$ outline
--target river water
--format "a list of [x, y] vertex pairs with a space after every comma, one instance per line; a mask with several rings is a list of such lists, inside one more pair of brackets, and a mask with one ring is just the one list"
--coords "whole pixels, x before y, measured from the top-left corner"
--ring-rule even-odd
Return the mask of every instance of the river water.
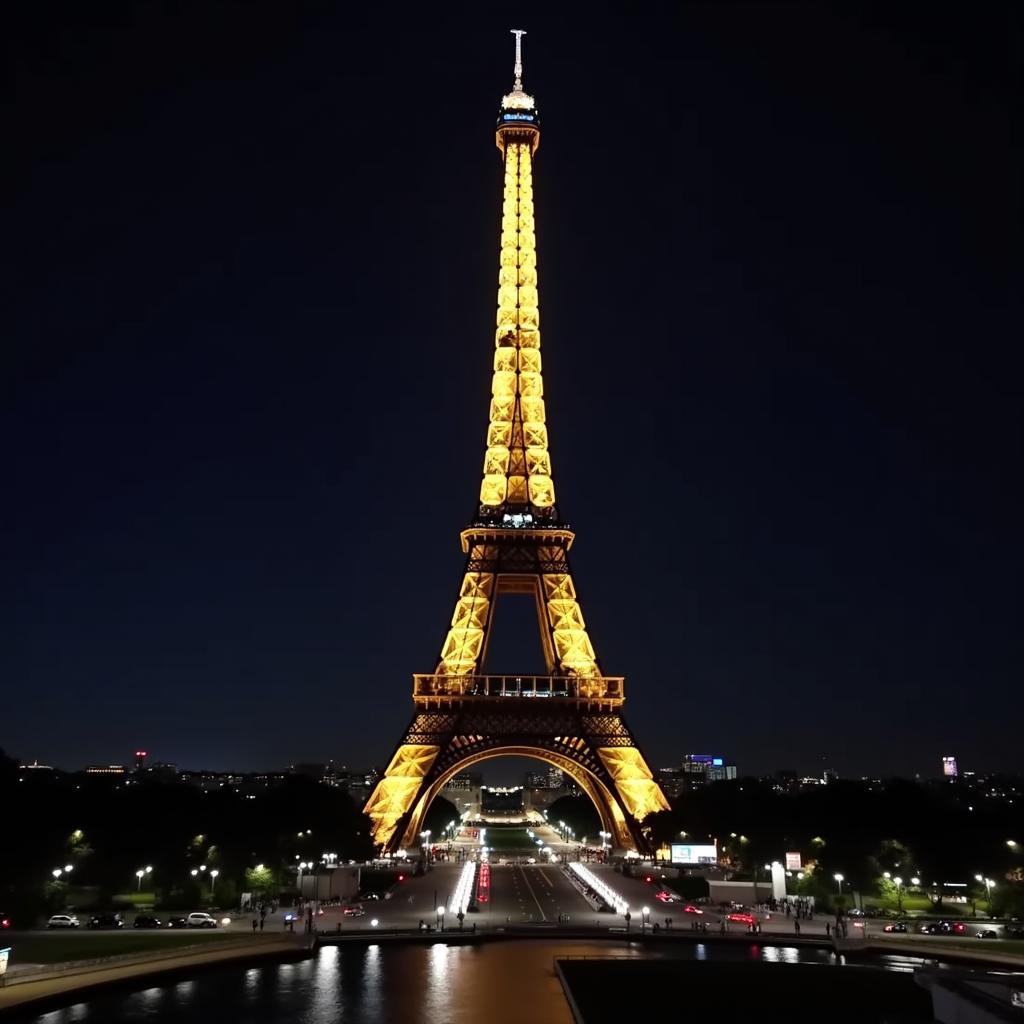
[[[246, 967], [226, 967], [202, 971], [191, 979], [149, 986], [137, 991], [113, 990], [52, 1012], [23, 1018], [36, 1024], [136, 1024], [348, 1024], [402, 1024], [425, 1021], [434, 1024], [520, 1024], [571, 1024], [572, 1016], [553, 966], [554, 957], [658, 957], [659, 953], [635, 944], [579, 941], [521, 940], [461, 945], [386, 944], [321, 946], [314, 958], [302, 962]], [[828, 951], [802, 948], [754, 945], [680, 944], [660, 955], [670, 959], [834, 964]]]

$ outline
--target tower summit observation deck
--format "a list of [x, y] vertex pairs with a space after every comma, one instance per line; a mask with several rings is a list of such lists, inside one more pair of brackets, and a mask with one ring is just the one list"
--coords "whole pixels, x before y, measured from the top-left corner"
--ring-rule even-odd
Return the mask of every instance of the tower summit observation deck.
[[[535, 757], [565, 771], [588, 794], [618, 848], [649, 848], [641, 823], [648, 814], [669, 808], [622, 716], [624, 682], [601, 671], [577, 598], [567, 555], [576, 536], [560, 520], [555, 494], [544, 400], [532, 164], [541, 138], [535, 99], [523, 90], [522, 31], [517, 29], [514, 88], [503, 97], [495, 135], [504, 167], [494, 359], [486, 443], [476, 513], [461, 537], [466, 564], [453, 615], [433, 673], [413, 675], [414, 717], [365, 809], [373, 822], [374, 841], [391, 851], [414, 844], [429, 805], [450, 777], [480, 761], [504, 755]], [[485, 662], [499, 595], [522, 592], [535, 598], [546, 676], [498, 676], [486, 674]]]

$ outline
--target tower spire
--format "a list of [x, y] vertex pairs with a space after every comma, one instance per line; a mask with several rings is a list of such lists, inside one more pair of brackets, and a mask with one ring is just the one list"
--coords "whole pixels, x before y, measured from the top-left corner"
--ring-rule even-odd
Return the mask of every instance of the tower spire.
[[515, 42], [514, 91], [522, 91], [522, 71], [523, 73], [521, 50], [521, 37], [526, 34], [525, 30], [511, 30], [512, 34], [516, 37]]

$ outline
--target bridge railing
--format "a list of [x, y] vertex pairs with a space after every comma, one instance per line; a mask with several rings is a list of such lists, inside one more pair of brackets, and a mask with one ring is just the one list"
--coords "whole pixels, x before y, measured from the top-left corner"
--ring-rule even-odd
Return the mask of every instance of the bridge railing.
[[414, 674], [414, 697], [427, 698], [435, 697], [482, 698], [568, 699], [622, 702], [624, 698], [624, 677], [593, 676], [589, 677], [575, 676], [483, 675], [455, 676], [439, 674]]

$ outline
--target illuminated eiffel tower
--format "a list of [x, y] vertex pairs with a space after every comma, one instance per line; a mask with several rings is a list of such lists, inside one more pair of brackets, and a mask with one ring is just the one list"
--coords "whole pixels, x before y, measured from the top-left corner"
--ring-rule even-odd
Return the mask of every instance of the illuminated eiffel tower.
[[[467, 563], [451, 623], [433, 674], [414, 675], [414, 716], [364, 810], [372, 818], [374, 842], [387, 851], [416, 845], [426, 811], [441, 788], [453, 775], [484, 759], [512, 755], [538, 758], [562, 769], [588, 794], [618, 849], [648, 849], [640, 824], [647, 814], [669, 808], [622, 716], [624, 679], [602, 674], [582, 616], [567, 557], [575, 535], [560, 522], [553, 484], [542, 383], [532, 165], [541, 135], [535, 101], [522, 88], [521, 31], [516, 30], [515, 87], [502, 100], [495, 141], [505, 160], [496, 338], [489, 423], [478, 509], [471, 525], [460, 534]], [[497, 597], [505, 592], [534, 595], [548, 675], [541, 676], [493, 676], [483, 670]]]

